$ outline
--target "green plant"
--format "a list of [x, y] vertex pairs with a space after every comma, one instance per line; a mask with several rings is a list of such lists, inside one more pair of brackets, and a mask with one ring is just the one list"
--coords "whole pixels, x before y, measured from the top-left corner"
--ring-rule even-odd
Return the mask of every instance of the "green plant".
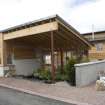
[[39, 75], [38, 70], [35, 69], [35, 71], [34, 69], [32, 74], [34, 77], [38, 77]]
[[59, 67], [56, 69], [56, 81], [66, 81], [67, 79], [67, 75], [64, 68], [63, 73], [62, 72], [61, 66], [57, 66]]
[[[75, 85], [75, 69], [74, 65], [76, 62], [76, 60], [72, 58], [73, 59], [69, 59], [68, 62], [64, 67], [63, 73], [60, 65], [56, 70], [56, 75], [55, 80], [58, 81], [68, 81], [73, 85]], [[40, 68], [40, 69], [33, 71], [34, 76], [36, 76], [41, 79], [51, 81], [52, 77], [51, 79], [51, 71], [48, 69]]]
[[81, 60], [80, 63], [83, 63], [91, 61], [89, 59], [89, 58], [84, 56]]
[[67, 77], [68, 81], [72, 84], [70, 85], [75, 85], [75, 69], [74, 64], [76, 64], [76, 60], [72, 58], [71, 60], [70, 58], [65, 68], [66, 72], [68, 79]]
[[51, 80], [51, 73], [49, 69], [45, 69], [41, 68], [40, 69], [34, 70], [33, 73], [34, 76], [44, 80]]
[[45, 69], [43, 70], [41, 75], [43, 79], [47, 80], [51, 80], [51, 73], [49, 69]]

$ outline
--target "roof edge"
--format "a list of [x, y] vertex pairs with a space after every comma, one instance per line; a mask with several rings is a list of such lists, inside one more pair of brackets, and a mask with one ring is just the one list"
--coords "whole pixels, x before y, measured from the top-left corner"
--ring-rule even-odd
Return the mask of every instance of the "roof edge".
[[[101, 31], [97, 31], [93, 33], [95, 34], [105, 33], [105, 30]], [[80, 35], [91, 35], [92, 33], [93, 32], [88, 32], [90, 33], [84, 33]]]
[[48, 16], [44, 18], [37, 19], [32, 21], [26, 22], [22, 24], [16, 25], [9, 28], [7, 28], [3, 30], [0, 31], [0, 32], [4, 32], [14, 29], [24, 26], [29, 25], [34, 23], [39, 22], [50, 19], [56, 18], [57, 16], [57, 14], [49, 16]]

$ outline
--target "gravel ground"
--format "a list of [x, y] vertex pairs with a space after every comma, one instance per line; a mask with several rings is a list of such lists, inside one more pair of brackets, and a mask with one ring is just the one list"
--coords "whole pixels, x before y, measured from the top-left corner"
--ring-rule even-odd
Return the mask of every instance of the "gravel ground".
[[94, 84], [92, 85], [81, 88], [73, 87], [69, 85], [65, 82], [59, 82], [55, 84], [47, 84], [37, 81], [31, 81], [22, 79], [8, 78], [0, 78], [0, 84], [4, 84], [19, 88], [20, 88], [33, 91], [34, 92], [35, 92], [48, 95], [53, 96], [59, 97], [70, 100], [75, 101], [77, 101], [90, 104], [95, 105], [105, 105], [105, 91], [97, 91], [95, 90], [95, 86]]

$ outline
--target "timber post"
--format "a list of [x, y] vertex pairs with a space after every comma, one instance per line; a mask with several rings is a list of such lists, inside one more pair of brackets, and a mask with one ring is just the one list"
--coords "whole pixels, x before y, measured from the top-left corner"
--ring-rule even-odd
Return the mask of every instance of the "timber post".
[[51, 70], [52, 78], [52, 82], [55, 82], [55, 72], [54, 59], [54, 35], [52, 30], [51, 33]]

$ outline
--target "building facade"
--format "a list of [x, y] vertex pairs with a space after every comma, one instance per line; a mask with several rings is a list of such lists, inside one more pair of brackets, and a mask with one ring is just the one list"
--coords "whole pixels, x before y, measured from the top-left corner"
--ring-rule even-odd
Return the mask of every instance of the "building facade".
[[101, 31], [99, 32], [90, 33], [82, 34], [82, 36], [84, 36], [92, 45], [91, 50], [89, 50], [89, 56], [90, 60], [101, 60], [105, 59], [105, 31]]

